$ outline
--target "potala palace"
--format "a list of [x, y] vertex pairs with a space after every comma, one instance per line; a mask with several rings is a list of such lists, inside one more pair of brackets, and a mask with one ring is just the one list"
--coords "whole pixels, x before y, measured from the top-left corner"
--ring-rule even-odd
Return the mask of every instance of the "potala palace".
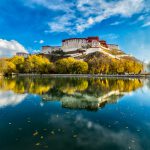
[[[100, 40], [99, 37], [95, 36], [97, 37], [78, 38], [71, 38], [62, 40], [62, 46], [42, 46], [42, 49], [40, 53], [38, 54], [47, 55], [53, 55], [58, 56], [61, 52], [66, 57], [78, 57], [83, 55], [83, 54], [85, 55], [96, 52], [100, 52], [112, 58], [119, 59], [123, 57], [131, 57], [131, 56], [126, 54], [121, 50], [120, 49], [118, 45], [112, 44], [107, 44], [105, 40]], [[30, 54], [22, 53], [22, 52], [20, 53], [15, 54], [19, 56], [27, 57]]]
[[[120, 57], [124, 57], [125, 55], [126, 54], [118, 55], [113, 55], [108, 51], [117, 50], [118, 52], [122, 52], [121, 51], [118, 45], [112, 44], [107, 44], [105, 40], [100, 40], [99, 37], [95, 36], [97, 37], [78, 38], [71, 38], [62, 40], [62, 46], [43, 46], [42, 49], [42, 53], [45, 54], [51, 54], [56, 51], [63, 51], [66, 55], [73, 57], [77, 57], [83, 54], [87, 54], [91, 53], [96, 52], [98, 51], [110, 56], [111, 57], [115, 58], [120, 59]], [[128, 56], [127, 54], [126, 56]]]

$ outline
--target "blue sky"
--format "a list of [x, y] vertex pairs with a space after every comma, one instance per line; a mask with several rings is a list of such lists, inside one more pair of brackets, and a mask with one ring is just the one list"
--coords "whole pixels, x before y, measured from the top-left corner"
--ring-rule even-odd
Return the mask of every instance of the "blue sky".
[[40, 50], [42, 45], [61, 45], [61, 40], [65, 38], [76, 37], [99, 36], [101, 40], [104, 39], [109, 43], [114, 43], [119, 44], [120, 48], [126, 52], [133, 55], [142, 60], [146, 61], [150, 61], [150, 37], [149, 39], [150, 31], [150, 0], [0, 0], [0, 56], [9, 56], [13, 55], [16, 51], [27, 51], [32, 52]]

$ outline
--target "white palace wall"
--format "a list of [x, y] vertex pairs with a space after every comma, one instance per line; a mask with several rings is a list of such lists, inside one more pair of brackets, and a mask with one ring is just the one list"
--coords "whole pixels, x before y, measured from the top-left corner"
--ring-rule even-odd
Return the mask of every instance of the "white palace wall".
[[63, 51], [66, 52], [76, 50], [82, 48], [82, 46], [86, 46], [87, 44], [87, 43], [86, 39], [71, 39], [63, 41], [62, 46]]

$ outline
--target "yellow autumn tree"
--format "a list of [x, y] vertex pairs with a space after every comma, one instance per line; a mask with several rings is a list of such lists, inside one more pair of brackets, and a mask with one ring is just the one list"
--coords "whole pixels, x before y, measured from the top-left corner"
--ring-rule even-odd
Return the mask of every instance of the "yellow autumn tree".
[[54, 67], [53, 63], [48, 60], [47, 58], [40, 56], [34, 55], [29, 56], [26, 60], [24, 66], [26, 74], [27, 73], [51, 73], [53, 71]]
[[7, 61], [5, 62], [5, 66], [4, 70], [3, 70], [5, 75], [8, 75], [16, 72], [16, 68], [15, 64], [9, 61]]
[[16, 68], [17, 72], [23, 73], [24, 71], [24, 66], [25, 58], [22, 56], [15, 56], [9, 60], [11, 61], [11, 62], [16, 65]]
[[88, 64], [85, 62], [84, 61], [75, 59], [71, 57], [67, 58], [59, 59], [60, 60], [56, 61], [55, 66], [56, 64], [56, 71], [57, 73], [61, 73], [65, 74], [63, 73], [72, 74], [77, 74], [86, 73], [88, 70]]

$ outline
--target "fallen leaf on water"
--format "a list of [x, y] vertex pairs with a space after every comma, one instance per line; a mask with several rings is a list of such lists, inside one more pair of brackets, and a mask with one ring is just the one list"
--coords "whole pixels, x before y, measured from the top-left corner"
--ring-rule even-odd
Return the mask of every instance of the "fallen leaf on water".
[[38, 131], [37, 130], [34, 134], [33, 132], [33, 136], [37, 136], [38, 135]]
[[136, 141], [132, 140], [130, 141], [133, 143]]
[[61, 130], [62, 129], [58, 129], [59, 133]]
[[73, 138], [77, 138], [77, 135], [73, 135]]
[[39, 143], [34, 144], [37, 146], [38, 146], [41, 144]]
[[56, 133], [53, 131], [51, 131], [51, 134], [54, 135]]

